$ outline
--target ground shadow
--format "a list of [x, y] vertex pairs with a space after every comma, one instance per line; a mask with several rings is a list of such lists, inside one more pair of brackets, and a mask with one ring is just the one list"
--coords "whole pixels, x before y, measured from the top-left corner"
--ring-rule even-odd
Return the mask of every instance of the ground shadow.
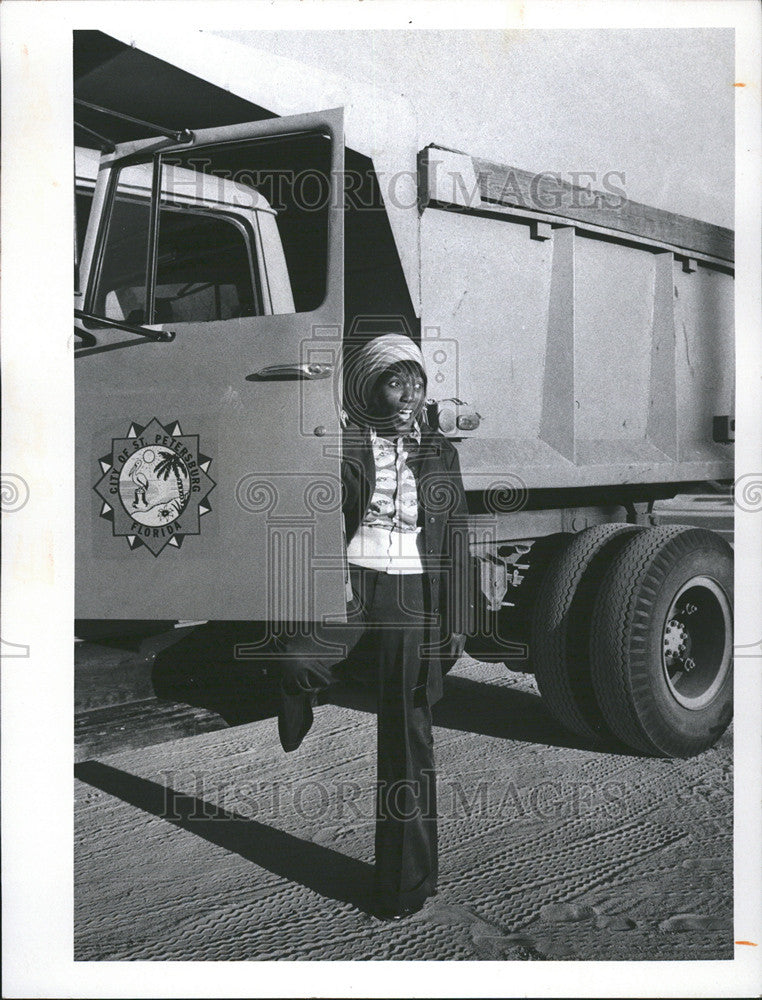
[[156, 696], [161, 699], [178, 702], [213, 711], [231, 726], [249, 723], [277, 715], [279, 699], [277, 672], [270, 660], [259, 658], [246, 659], [245, 650], [263, 639], [261, 631], [247, 623], [233, 622], [213, 622], [196, 628], [177, 642], [158, 652], [153, 662], [151, 679]]
[[[265, 659], [248, 661], [235, 658], [234, 648], [253, 637], [240, 623], [210, 623], [157, 655], [153, 669], [153, 681], [156, 696], [215, 711], [231, 726], [277, 716], [279, 701], [277, 663]], [[631, 753], [612, 740], [587, 741], [565, 731], [551, 715], [538, 695], [497, 684], [449, 674], [444, 680], [444, 697], [434, 708], [434, 725], [499, 738], [598, 752]], [[361, 644], [341, 667], [346, 681], [333, 686], [320, 696], [320, 702], [372, 713], [376, 711], [372, 646]]]
[[271, 872], [314, 891], [327, 898], [348, 903], [367, 913], [372, 912], [372, 866], [318, 844], [312, 843], [197, 798], [91, 759], [74, 766], [75, 777], [125, 802], [238, 855]]
[[[587, 741], [566, 732], [549, 713], [539, 695], [487, 682], [477, 681], [467, 677], [450, 675], [444, 679], [444, 697], [433, 707], [433, 721], [435, 726], [510, 740], [551, 745], [558, 747], [616, 754], [633, 754], [610, 740]], [[354, 684], [343, 684], [330, 688], [322, 700], [329, 703], [367, 712], [375, 712], [375, 695], [371, 688]]]
[[433, 708], [434, 724], [446, 728], [524, 742], [546, 744], [559, 747], [599, 752], [624, 753], [623, 748], [610, 740], [589, 741], [568, 732], [553, 718], [539, 695], [498, 684], [477, 681], [463, 675], [446, 678], [444, 698]]

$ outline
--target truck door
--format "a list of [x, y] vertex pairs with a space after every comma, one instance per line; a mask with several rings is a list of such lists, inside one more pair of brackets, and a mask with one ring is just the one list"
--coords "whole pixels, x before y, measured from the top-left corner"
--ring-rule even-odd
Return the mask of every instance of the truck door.
[[345, 606], [340, 483], [339, 363], [343, 317], [343, 112], [334, 110], [200, 131], [184, 142], [161, 138], [123, 144], [100, 156], [96, 179], [81, 182], [76, 205], [90, 215], [87, 226], [78, 218], [80, 251], [75, 300], [76, 368], [76, 609], [77, 618], [301, 621], [342, 613]]

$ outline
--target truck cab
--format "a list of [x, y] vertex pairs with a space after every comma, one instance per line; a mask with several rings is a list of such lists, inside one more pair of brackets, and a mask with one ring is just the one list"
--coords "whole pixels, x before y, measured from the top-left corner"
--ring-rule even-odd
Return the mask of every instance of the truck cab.
[[429, 419], [457, 445], [467, 495], [480, 617], [470, 641], [470, 654], [534, 673], [546, 704], [563, 726], [588, 741], [609, 733], [641, 752], [683, 756], [712, 745], [730, 721], [732, 697], [733, 235], [729, 230], [628, 201], [622, 192], [592, 192], [503, 164], [435, 145], [419, 150], [414, 129], [396, 104], [310, 70], [309, 97], [323, 96], [325, 111], [306, 111], [302, 73], [262, 54], [253, 72], [247, 53], [206, 36], [189, 36], [181, 52], [153, 39], [117, 43], [100, 65], [85, 57], [77, 85], [81, 130], [97, 140], [92, 114], [124, 118], [146, 107], [143, 94], [122, 87], [140, 71], [173, 86], [157, 87], [149, 106], [177, 126], [107, 140], [77, 155], [76, 398], [77, 444], [77, 618], [278, 623], [290, 627], [345, 614], [346, 563], [341, 511], [342, 360], [355, 344], [380, 332], [405, 332], [421, 343], [429, 378]]
[[[328, 112], [198, 131], [179, 142], [171, 137], [151, 138], [78, 151], [76, 159], [77, 241], [78, 259], [75, 304], [79, 532], [77, 617], [82, 618], [295, 620], [334, 611], [344, 587], [340, 524], [314, 507], [315, 488], [335, 494], [338, 475], [339, 410], [335, 393], [343, 316], [343, 214], [337, 201], [344, 151], [341, 112]], [[307, 593], [292, 585], [291, 563], [307, 560], [310, 551], [323, 560]], [[272, 565], [270, 592], [261, 586], [261, 571]]]

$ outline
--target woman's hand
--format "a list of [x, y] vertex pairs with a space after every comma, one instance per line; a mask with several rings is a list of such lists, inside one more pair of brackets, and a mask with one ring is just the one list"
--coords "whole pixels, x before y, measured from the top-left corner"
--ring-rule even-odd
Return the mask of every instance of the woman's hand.
[[461, 633], [452, 633], [450, 637], [450, 642], [449, 655], [454, 661], [458, 659], [463, 655], [466, 641], [466, 635]]

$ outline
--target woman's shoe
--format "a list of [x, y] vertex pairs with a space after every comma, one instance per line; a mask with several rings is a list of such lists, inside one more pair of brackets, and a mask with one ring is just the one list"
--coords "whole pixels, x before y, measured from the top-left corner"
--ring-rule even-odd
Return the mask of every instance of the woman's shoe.
[[393, 909], [382, 907], [377, 908], [373, 911], [373, 915], [379, 919], [385, 921], [398, 921], [410, 916], [420, 911], [424, 907], [425, 899], [417, 903]]
[[398, 921], [419, 912], [423, 908], [427, 901], [437, 895], [437, 888], [431, 894], [414, 903], [393, 907], [381, 905], [376, 906], [373, 911], [373, 915], [382, 920], [389, 921]]
[[313, 722], [313, 714], [312, 707], [316, 699], [311, 694], [303, 693], [292, 695], [282, 692], [278, 718], [278, 728], [279, 736], [282, 747], [285, 752], [292, 752], [298, 748], [311, 727]]

